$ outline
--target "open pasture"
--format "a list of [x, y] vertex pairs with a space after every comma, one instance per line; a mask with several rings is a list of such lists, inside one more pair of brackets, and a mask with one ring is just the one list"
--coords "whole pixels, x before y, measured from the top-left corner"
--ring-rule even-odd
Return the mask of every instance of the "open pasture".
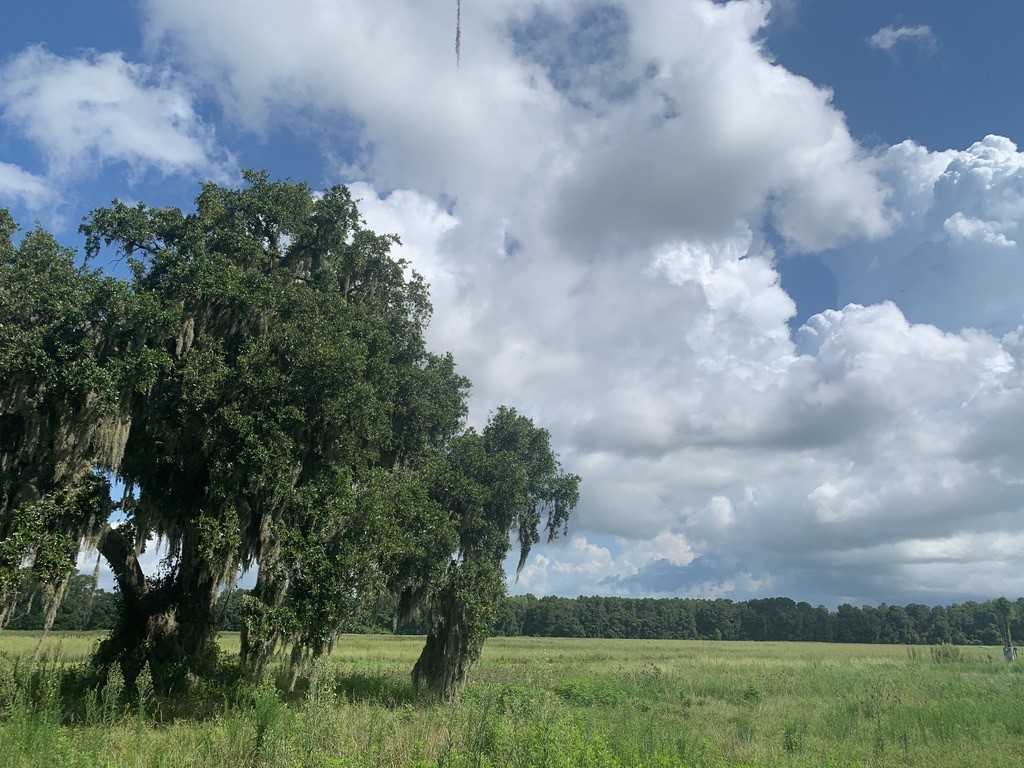
[[[76, 702], [58, 691], [62, 672], [84, 662], [98, 634], [51, 635], [36, 662], [31, 661], [37, 635], [0, 632], [0, 766], [302, 766], [329, 768], [364, 766], [865, 766], [1005, 766], [1018, 764], [1024, 749], [1024, 675], [1020, 664], [1004, 664], [1000, 649], [960, 648], [936, 661], [929, 647], [678, 641], [637, 641], [498, 638], [491, 640], [458, 702], [444, 706], [416, 700], [407, 675], [423, 644], [419, 637], [346, 636], [329, 657], [310, 667], [299, 697], [287, 702], [269, 682], [259, 687], [225, 679], [219, 687], [198, 685], [175, 700], [118, 695], [117, 682]], [[237, 636], [223, 636], [225, 650], [237, 650]]]

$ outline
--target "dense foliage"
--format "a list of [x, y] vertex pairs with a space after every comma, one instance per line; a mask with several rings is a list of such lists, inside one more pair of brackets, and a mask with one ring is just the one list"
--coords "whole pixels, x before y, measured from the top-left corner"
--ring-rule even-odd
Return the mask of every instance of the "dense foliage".
[[[132, 278], [123, 281], [76, 264], [75, 255], [38, 230], [14, 243], [15, 225], [5, 211], [0, 216], [0, 600], [8, 613], [30, 576], [43, 586], [49, 624], [82, 549], [97, 548], [113, 572], [121, 597], [119, 622], [96, 655], [101, 670], [117, 662], [130, 682], [147, 665], [161, 688], [216, 667], [217, 594], [244, 569], [258, 569], [256, 586], [242, 603], [242, 664], [256, 678], [280, 645], [291, 645], [292, 682], [303, 659], [327, 652], [336, 633], [358, 627], [361, 613], [383, 595], [395, 595], [408, 617], [423, 609], [431, 618], [427, 650], [414, 678], [436, 693], [450, 695], [478, 654], [504, 583], [500, 565], [516, 534], [524, 557], [546, 522], [548, 536], [559, 535], [577, 498], [578, 478], [561, 471], [545, 431], [511, 409], [500, 409], [482, 434], [462, 432], [469, 382], [457, 373], [451, 356], [427, 352], [422, 335], [431, 310], [422, 278], [389, 253], [397, 238], [367, 230], [346, 187], [314, 195], [306, 185], [269, 181], [263, 173], [248, 173], [242, 190], [205, 185], [192, 213], [116, 202], [91, 214], [82, 226], [88, 260], [111, 248], [127, 259]], [[139, 557], [157, 543], [165, 554], [160, 573], [144, 574]], [[126, 488], [120, 504], [110, 504], [111, 477]]]

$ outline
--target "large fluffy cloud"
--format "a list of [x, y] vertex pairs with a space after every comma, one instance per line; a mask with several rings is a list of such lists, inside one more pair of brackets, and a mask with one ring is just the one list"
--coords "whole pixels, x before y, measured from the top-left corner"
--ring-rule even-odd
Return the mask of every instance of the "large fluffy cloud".
[[577, 148], [573, 170], [563, 181], [556, 214], [560, 226], [587, 238], [591, 248], [610, 243], [618, 249], [631, 242], [685, 235], [719, 236], [730, 229], [736, 217], [756, 215], [764, 207], [774, 215], [778, 231], [799, 250], [818, 250], [851, 236], [875, 237], [887, 232], [890, 225], [883, 206], [886, 191], [872, 173], [872, 161], [851, 139], [841, 114], [831, 107], [831, 93], [769, 62], [757, 41], [758, 30], [766, 23], [767, 3], [642, 3], [630, 9], [629, 61], [645, 72], [633, 98], [618, 101], [586, 135], [585, 142]]
[[[873, 173], [874, 163], [850, 137], [841, 114], [830, 105], [830, 93], [768, 61], [756, 37], [767, 20], [768, 4], [751, 0], [723, 5], [704, 0], [618, 4], [480, 2], [465, 18], [463, 67], [456, 71], [449, 41], [452, 20], [432, 7], [410, 0], [383, 9], [361, 1], [307, 0], [294, 4], [147, 0], [150, 38], [161, 42], [203, 83], [218, 89], [238, 120], [261, 126], [311, 112], [360, 130], [366, 154], [353, 158], [380, 185], [453, 195], [467, 212], [484, 206], [487, 215], [509, 218], [514, 226], [544, 226], [559, 236], [561, 247], [580, 249], [584, 257], [683, 235], [716, 237], [731, 231], [737, 218], [773, 213], [780, 231], [796, 248], [819, 249], [851, 237], [877, 237], [892, 225], [883, 206], [886, 190]], [[553, 51], [582, 50], [577, 58], [554, 56]]]
[[60, 177], [109, 162], [125, 162], [139, 173], [153, 166], [163, 172], [197, 172], [216, 176], [224, 157], [215, 142], [212, 130], [205, 126], [194, 110], [191, 96], [169, 73], [125, 61], [120, 53], [91, 54], [78, 60], [59, 57], [36, 45], [9, 60], [0, 71], [0, 119], [38, 147], [45, 159], [49, 177]]

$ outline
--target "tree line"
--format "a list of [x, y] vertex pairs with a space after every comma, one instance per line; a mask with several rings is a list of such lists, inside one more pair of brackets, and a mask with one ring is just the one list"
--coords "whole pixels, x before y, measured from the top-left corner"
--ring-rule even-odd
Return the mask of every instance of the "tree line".
[[[270, 180], [263, 172], [246, 172], [242, 189], [205, 184], [192, 212], [113, 202], [83, 220], [84, 259], [40, 229], [21, 234], [8, 211], [0, 209], [0, 628], [31, 592], [47, 626], [55, 626], [63, 604], [80, 586], [75, 567], [80, 554], [97, 551], [114, 575], [119, 595], [117, 620], [92, 661], [101, 678], [116, 663], [129, 683], [146, 667], [163, 690], [218, 671], [218, 594], [246, 569], [257, 570], [256, 584], [239, 603], [242, 670], [255, 679], [283, 646], [290, 649], [291, 686], [304, 660], [329, 651], [336, 633], [356, 628], [365, 609], [385, 597], [394, 601], [401, 621], [419, 619], [428, 639], [411, 675], [417, 687], [451, 697], [480, 651], [505, 588], [503, 562], [515, 543], [521, 568], [533, 543], [561, 535], [578, 500], [579, 477], [562, 470], [547, 431], [510, 407], [499, 407], [481, 431], [465, 427], [470, 382], [458, 372], [453, 357], [428, 351], [423, 336], [431, 311], [426, 283], [409, 265], [391, 255], [398, 238], [368, 230], [348, 189], [339, 185], [316, 195], [307, 185]], [[125, 266], [123, 279], [90, 266], [99, 257]], [[160, 546], [160, 569], [145, 574], [142, 554]]]
[[[501, 636], [524, 636], [625, 639], [678, 639], [913, 644], [995, 645], [1011, 643], [1013, 637], [1024, 637], [1024, 598], [966, 602], [944, 606], [929, 606], [921, 604], [864, 606], [841, 604], [836, 611], [783, 597], [734, 602], [726, 599], [587, 597], [572, 598], [523, 596], [503, 596], [496, 605], [491, 633]], [[72, 580], [53, 628], [65, 630], [112, 629], [117, 616], [117, 594], [91, 588], [91, 578], [78, 573]], [[428, 626], [422, 619], [399, 625], [395, 623], [397, 604], [386, 595], [365, 609], [348, 629], [355, 632], [374, 633], [426, 634]], [[220, 629], [239, 632], [243, 625], [244, 590], [224, 590], [215, 605]], [[42, 629], [44, 618], [40, 605], [26, 593], [9, 627], [13, 629]]]
[[835, 611], [782, 597], [733, 602], [727, 599], [584, 597], [575, 598], [510, 596], [498, 608], [494, 631], [499, 635], [655, 639], [682, 639], [916, 644], [939, 643], [996, 645], [1012, 642], [1012, 637], [1024, 637], [1024, 597], [1013, 602], [1003, 598], [980, 602], [971, 601], [945, 606], [928, 606], [923, 604], [863, 606], [841, 604]]

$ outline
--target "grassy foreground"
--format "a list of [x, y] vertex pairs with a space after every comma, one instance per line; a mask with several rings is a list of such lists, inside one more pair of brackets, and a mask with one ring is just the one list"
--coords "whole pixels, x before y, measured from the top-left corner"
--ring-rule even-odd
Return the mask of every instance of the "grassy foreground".
[[[99, 634], [56, 635], [47, 639], [38, 662], [31, 661], [37, 635], [0, 632], [0, 766], [303, 766], [327, 768], [366, 766], [745, 766], [1011, 766], [1024, 754], [1024, 663], [1004, 664], [999, 649], [962, 648], [937, 660], [927, 647], [676, 641], [630, 641], [517, 638], [491, 640], [459, 702], [446, 706], [416, 701], [407, 675], [421, 648], [422, 638], [353, 636], [342, 639], [332, 656], [311, 667], [301, 696], [286, 703], [270, 682], [261, 687], [224, 683], [213, 689], [197, 683], [184, 699], [158, 701], [146, 692], [125, 704], [116, 682], [71, 703], [59, 691], [61, 672], [85, 660]], [[237, 649], [237, 637], [224, 636], [225, 649]]]

